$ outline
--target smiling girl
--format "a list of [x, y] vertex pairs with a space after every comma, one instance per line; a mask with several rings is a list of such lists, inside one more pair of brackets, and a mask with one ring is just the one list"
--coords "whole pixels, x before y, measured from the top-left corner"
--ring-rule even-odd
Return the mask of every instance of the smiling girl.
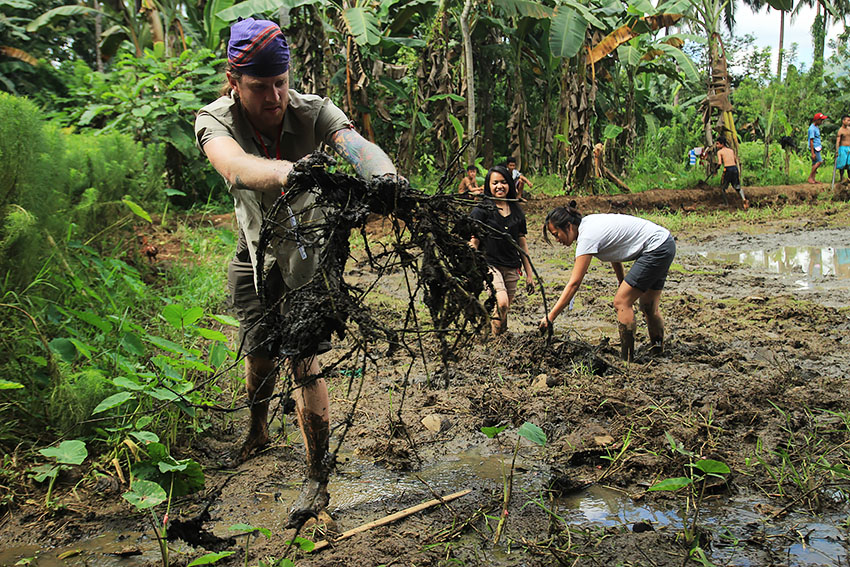
[[487, 260], [496, 296], [496, 307], [491, 324], [491, 329], [494, 335], [499, 335], [507, 329], [507, 314], [516, 292], [518, 281], [524, 270], [528, 293], [533, 292], [534, 285], [526, 237], [527, 232], [526, 217], [517, 202], [517, 195], [512, 176], [505, 167], [495, 166], [489, 170], [485, 178], [484, 189], [485, 200], [473, 209], [470, 216], [478, 223], [469, 245], [483, 251]]

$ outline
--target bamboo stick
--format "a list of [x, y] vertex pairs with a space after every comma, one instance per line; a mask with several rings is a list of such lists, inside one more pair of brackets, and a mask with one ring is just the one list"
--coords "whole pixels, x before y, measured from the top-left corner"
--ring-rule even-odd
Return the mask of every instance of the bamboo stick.
[[445, 496], [440, 499], [434, 499], [411, 507], [374, 521], [362, 525], [347, 531], [342, 534], [332, 542], [327, 540], [323, 540], [316, 543], [313, 552], [319, 551], [330, 545], [351, 537], [359, 533], [388, 524], [439, 504], [447, 502], [469, 494], [473, 490], [467, 489], [462, 491]]

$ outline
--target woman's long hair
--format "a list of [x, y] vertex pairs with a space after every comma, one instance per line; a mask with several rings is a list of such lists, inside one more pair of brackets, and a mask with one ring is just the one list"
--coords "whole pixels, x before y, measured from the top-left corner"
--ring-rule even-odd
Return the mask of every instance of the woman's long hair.
[[543, 236], [547, 243], [550, 243], [548, 225], [552, 224], [556, 229], [560, 229], [566, 232], [571, 224], [577, 227], [581, 224], [582, 216], [576, 207], [576, 201], [572, 200], [566, 207], [558, 207], [550, 211], [547, 215], [543, 225]]

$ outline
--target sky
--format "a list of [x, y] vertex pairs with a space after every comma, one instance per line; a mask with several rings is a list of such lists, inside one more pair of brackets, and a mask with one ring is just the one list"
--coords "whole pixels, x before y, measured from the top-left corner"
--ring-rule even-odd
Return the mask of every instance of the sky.
[[[772, 46], [772, 68], [775, 69], [779, 38], [780, 12], [773, 10], [768, 13], [764, 10], [754, 15], [751, 9], [738, 0], [736, 8], [736, 17], [735, 36], [742, 36], [751, 33], [756, 39], [755, 44], [760, 47]], [[798, 63], [805, 63], [806, 69], [810, 68], [813, 56], [813, 48], [810, 28], [815, 17], [815, 8], [804, 7], [800, 11], [798, 16], [791, 22], [790, 17], [786, 12], [785, 23], [784, 47], [787, 51], [793, 42], [798, 44]], [[835, 39], [844, 27], [840, 22], [836, 25], [831, 25], [827, 31], [827, 45], [824, 57], [829, 57], [831, 51], [828, 46], [830, 40]]]

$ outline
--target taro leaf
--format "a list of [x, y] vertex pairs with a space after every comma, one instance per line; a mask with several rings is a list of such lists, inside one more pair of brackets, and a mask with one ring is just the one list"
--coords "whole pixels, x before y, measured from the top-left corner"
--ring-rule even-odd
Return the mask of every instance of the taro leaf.
[[21, 389], [25, 386], [17, 382], [9, 381], [4, 379], [0, 379], [0, 390], [4, 390]]
[[51, 351], [61, 357], [62, 360], [70, 364], [75, 361], [77, 354], [77, 350], [73, 343], [69, 339], [61, 338], [57, 338], [50, 341], [48, 345]]
[[210, 317], [216, 321], [222, 324], [235, 327], [239, 327], [239, 321], [235, 318], [231, 316], [225, 315], [215, 315], [211, 314]]
[[310, 540], [303, 538], [299, 536], [295, 536], [294, 540], [285, 542], [285, 545], [290, 546], [288, 545], [294, 544], [298, 546], [302, 552], [308, 553], [313, 551], [315, 548], [315, 543]]
[[159, 437], [154, 433], [147, 431], [136, 431], [129, 433], [129, 435], [145, 445], [152, 443], [159, 443]]
[[88, 455], [86, 447], [84, 442], [79, 440], [65, 440], [57, 447], [51, 447], [39, 450], [39, 453], [46, 457], [51, 457], [55, 459], [57, 463], [65, 464], [78, 465], [82, 463]]
[[144, 345], [136, 334], [129, 332], [123, 332], [119, 345], [128, 352], [137, 356], [144, 356], [145, 352]]
[[686, 477], [678, 477], [674, 478], [666, 479], [650, 487], [647, 491], [675, 491], [691, 484], [692, 480]]
[[152, 220], [149, 214], [140, 206], [127, 198], [124, 198], [122, 201], [132, 212], [141, 218], [147, 221], [152, 224]]
[[725, 463], [710, 459], [705, 459], [696, 462], [693, 466], [708, 475], [712, 475], [716, 476], [721, 475], [728, 474], [732, 471]]
[[234, 551], [226, 551], [217, 553], [215, 552], [208, 553], [194, 560], [187, 565], [187, 567], [191, 567], [195, 566], [213, 564], [219, 560], [234, 554]]
[[241, 523], [231, 525], [228, 529], [232, 531], [237, 531], [245, 533], [249, 533], [258, 532], [270, 538], [271, 536], [271, 532], [269, 529], [261, 527], [257, 527], [247, 524]]
[[154, 482], [163, 487], [172, 487], [172, 496], [182, 496], [196, 492], [204, 487], [204, 475], [200, 466], [196, 461], [189, 459], [178, 461], [171, 456], [165, 446], [157, 442], [150, 442], [145, 448], [148, 458], [133, 465], [131, 470], [138, 478]]
[[518, 435], [540, 446], [545, 446], [547, 440], [544, 432], [540, 427], [530, 422], [525, 422], [520, 427], [518, 431]]
[[217, 342], [212, 345], [210, 349], [209, 358], [210, 365], [215, 368], [220, 367], [227, 359], [229, 351], [225, 345]]
[[610, 124], [606, 124], [603, 133], [603, 138], [607, 140], [615, 138], [621, 134], [624, 129], [618, 125]]
[[145, 480], [136, 480], [133, 484], [131, 490], [123, 494], [122, 497], [133, 505], [139, 510], [151, 508], [167, 500], [167, 495], [164, 489], [157, 483]]
[[[203, 311], [199, 308], [193, 308], [187, 311], [181, 304], [167, 304], [162, 311], [162, 315], [170, 325], [179, 330], [179, 329], [192, 323], [203, 315]], [[198, 310], [200, 312], [199, 316], [190, 321], [189, 320], [190, 311], [193, 318], [196, 315]]]
[[506, 429], [508, 425], [501, 425], [503, 426], [491, 427], [483, 427], [479, 430], [489, 438], [493, 438]]
[[92, 412], [93, 415], [100, 413], [119, 406], [131, 399], [134, 399], [134, 395], [131, 392], [123, 391], [110, 396], [100, 402]]
[[197, 330], [200, 336], [205, 339], [210, 340], [222, 342], [228, 342], [228, 337], [221, 332], [213, 329], [202, 328], [198, 328]]
[[55, 478], [60, 470], [60, 467], [46, 464], [31, 468], [29, 471], [35, 481], [40, 483], [43, 482], [49, 478]]

